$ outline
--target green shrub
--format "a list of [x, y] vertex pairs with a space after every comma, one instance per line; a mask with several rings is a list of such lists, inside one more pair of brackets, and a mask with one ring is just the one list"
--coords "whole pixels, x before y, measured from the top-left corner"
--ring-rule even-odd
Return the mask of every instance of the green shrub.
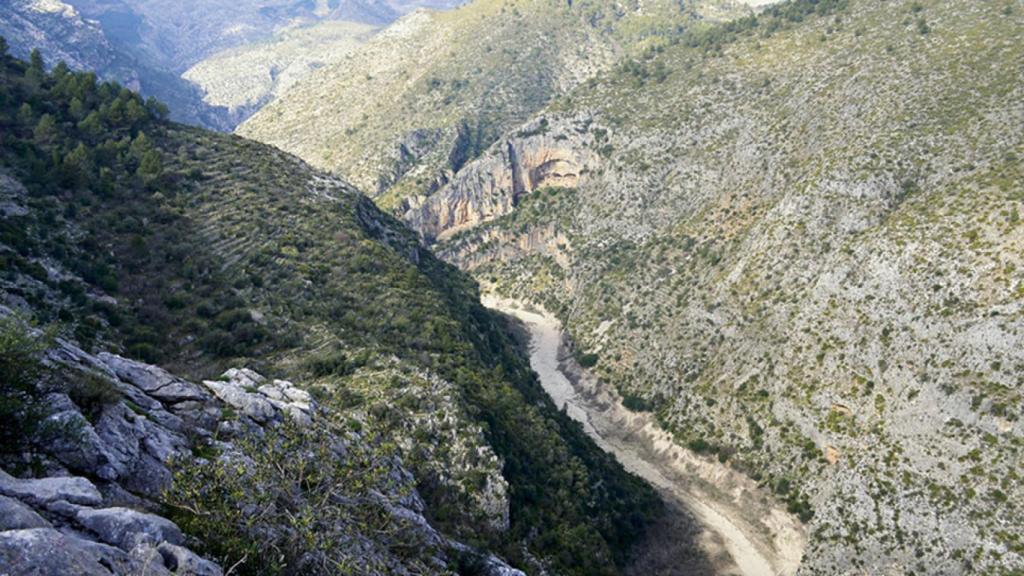
[[599, 355], [595, 353], [587, 353], [579, 355], [579, 364], [584, 368], [590, 368], [595, 367], [599, 360]]
[[94, 422], [105, 406], [118, 402], [123, 397], [110, 381], [100, 376], [92, 374], [87, 374], [82, 377], [74, 380], [69, 386], [68, 395], [90, 422]]
[[343, 376], [351, 373], [352, 367], [346, 354], [340, 350], [336, 350], [330, 352], [318, 354], [309, 358], [305, 361], [306, 368], [314, 377], [337, 376]]
[[32, 332], [24, 320], [16, 317], [2, 317], [0, 321], [0, 423], [0, 454], [15, 454], [28, 448], [34, 435], [40, 428], [46, 410], [39, 402], [43, 393], [39, 381], [43, 372], [41, 358], [47, 346], [48, 338], [44, 335]]
[[317, 575], [373, 572], [358, 543], [371, 533], [381, 549], [401, 550], [403, 562], [416, 573], [432, 573], [428, 558], [432, 550], [421, 542], [409, 541], [411, 521], [393, 516], [387, 508], [396, 504], [397, 496], [411, 492], [413, 486], [397, 484], [392, 469], [392, 447], [369, 436], [351, 437], [340, 443], [330, 430], [343, 428], [330, 424], [325, 416], [304, 429], [289, 421], [269, 430], [262, 438], [246, 437], [233, 442], [239, 452], [215, 458], [177, 463], [172, 488], [165, 494], [169, 516], [186, 532], [199, 538], [202, 552], [245, 575], [307, 574]]
[[630, 410], [640, 412], [651, 412], [654, 410], [654, 406], [652, 402], [638, 395], [630, 393], [625, 393], [623, 396], [623, 405]]

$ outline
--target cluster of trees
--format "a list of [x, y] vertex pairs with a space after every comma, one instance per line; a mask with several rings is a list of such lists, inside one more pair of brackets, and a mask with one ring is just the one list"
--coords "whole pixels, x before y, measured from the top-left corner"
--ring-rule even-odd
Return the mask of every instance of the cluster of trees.
[[649, 79], [657, 83], [661, 83], [665, 81], [669, 75], [669, 71], [662, 60], [656, 60], [650, 63], [632, 59], [628, 59], [619, 67], [619, 74], [631, 77], [634, 87], [639, 88], [643, 87]]
[[848, 4], [848, 0], [791, 0], [770, 6], [757, 15], [753, 15], [706, 28], [691, 29], [679, 37], [673, 39], [673, 43], [680, 43], [712, 53], [720, 53], [725, 46], [748, 34], [759, 33], [765, 36], [769, 36], [791, 24], [800, 22], [812, 15], [825, 16], [844, 10]]
[[27, 64], [6, 55], [6, 43], [0, 43], [0, 125], [4, 130], [0, 135], [0, 143], [5, 149], [5, 156], [19, 159], [41, 192], [53, 193], [59, 188], [81, 189], [94, 184], [107, 191], [113, 187], [112, 178], [122, 172], [137, 174], [145, 183], [152, 184], [162, 175], [161, 159], [146, 137], [145, 130], [165, 121], [168, 114], [167, 108], [152, 98], [144, 100], [137, 94], [112, 82], [99, 82], [95, 74], [72, 72], [62, 61], [48, 74], [39, 51], [34, 49]]

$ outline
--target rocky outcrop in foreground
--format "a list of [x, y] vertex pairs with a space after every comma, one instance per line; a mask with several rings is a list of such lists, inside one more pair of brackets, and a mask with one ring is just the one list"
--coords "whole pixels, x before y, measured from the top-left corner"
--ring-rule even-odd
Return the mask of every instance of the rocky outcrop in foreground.
[[[130, 574], [216, 576], [225, 573], [221, 566], [189, 549], [206, 544], [188, 535], [165, 516], [167, 495], [178, 467], [207, 461], [198, 455], [203, 448], [214, 448], [219, 458], [244, 468], [252, 465], [236, 444], [257, 441], [273, 429], [287, 423], [301, 429], [312, 426], [320, 408], [307, 391], [287, 381], [268, 379], [247, 368], [228, 369], [221, 378], [198, 385], [177, 377], [160, 368], [107, 353], [89, 354], [69, 342], [59, 341], [45, 358], [51, 372], [74, 382], [47, 396], [46, 430], [58, 430], [33, 467], [43, 473], [20, 479], [0, 470], [0, 564], [5, 575], [37, 574], [126, 575]], [[476, 557], [486, 574], [514, 576], [521, 572], [438, 533], [425, 518], [423, 502], [415, 492], [404, 495], [381, 493], [378, 497], [384, 511], [406, 527], [403, 534], [433, 551], [439, 571], [452, 562], [450, 556]], [[359, 537], [368, 555], [379, 554], [380, 547], [373, 546], [371, 533]], [[395, 559], [367, 557], [367, 565], [397, 566]], [[397, 460], [389, 465], [398, 478], [412, 477]], [[289, 526], [265, 526], [266, 530], [287, 531]], [[77, 392], [87, 382], [90, 394]], [[340, 437], [329, 441], [341, 445]]]
[[220, 566], [191, 552], [182, 531], [171, 521], [157, 514], [160, 497], [172, 480], [170, 461], [191, 456], [192, 436], [210, 436], [220, 408], [208, 391], [157, 368], [110, 354], [91, 355], [64, 341], [48, 354], [48, 362], [61, 373], [68, 372], [102, 387], [117, 401], [79, 407], [66, 392], [52, 392], [47, 398], [47, 423], [63, 431], [48, 447], [42, 463], [44, 477], [20, 479], [0, 471], [0, 562], [6, 574], [181, 574], [212, 576], [223, 574]]

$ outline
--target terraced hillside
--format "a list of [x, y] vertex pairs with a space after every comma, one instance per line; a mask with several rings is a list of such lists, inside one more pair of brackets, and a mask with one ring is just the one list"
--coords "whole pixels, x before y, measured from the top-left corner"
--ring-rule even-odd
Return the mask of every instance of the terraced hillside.
[[748, 10], [742, 2], [706, 2], [684, 5], [669, 1], [616, 3], [603, 1], [565, 2], [550, 0], [479, 0], [444, 13], [418, 12], [407, 16], [337, 63], [321, 69], [245, 122], [236, 132], [296, 154], [317, 167], [341, 174], [389, 209], [406, 201], [413, 206], [445, 184], [467, 161], [477, 156], [504, 132], [527, 119], [552, 99], [612, 65], [622, 54], [657, 46], [707, 12], [726, 17]]
[[511, 131], [428, 200], [404, 215], [447, 258], [498, 292], [544, 304], [567, 324], [582, 358], [637, 410], [652, 410], [682, 445], [729, 463], [770, 487], [807, 523], [811, 539], [801, 574], [1019, 574], [1024, 568], [1022, 376], [1024, 372], [1024, 233], [1019, 216], [1024, 198], [1024, 11], [1019, 3], [999, 0], [972, 2], [851, 0], [785, 3], [756, 18], [686, 37], [678, 44], [633, 60], [558, 100], [538, 117]]
[[[81, 475], [106, 490], [102, 498], [92, 489], [79, 503], [142, 507], [164, 503], [200, 553], [245, 573], [332, 573], [341, 566], [363, 573], [488, 573], [477, 550], [496, 552], [516, 566], [567, 574], [615, 574], [659, 506], [652, 492], [596, 447], [545, 396], [499, 320], [479, 304], [477, 284], [421, 247], [414, 235], [347, 184], [265, 145], [167, 122], [163, 105], [91, 76], [0, 57], [0, 304], [61, 336], [54, 355], [72, 371], [26, 367], [35, 353], [18, 321], [2, 321], [3, 415], [20, 423], [4, 428], [0, 464], [18, 474]], [[161, 494], [160, 475], [143, 474], [148, 502], [114, 482], [124, 470], [100, 465], [106, 458], [133, 463], [138, 455], [144, 470], [173, 468], [177, 480]], [[9, 533], [6, 512], [0, 552], [5, 562], [39, 550], [26, 543], [42, 533]], [[83, 434], [44, 442], [40, 434], [71, 413]], [[274, 427], [280, 407], [312, 428]], [[0, 476], [4, 496], [23, 494], [22, 482]], [[165, 413], [168, 409], [202, 421], [191, 429]], [[214, 412], [211, 394], [180, 378], [204, 382], [223, 402]], [[79, 525], [98, 513], [70, 508]], [[68, 524], [66, 508], [49, 519]], [[225, 367], [256, 369], [265, 379]]]

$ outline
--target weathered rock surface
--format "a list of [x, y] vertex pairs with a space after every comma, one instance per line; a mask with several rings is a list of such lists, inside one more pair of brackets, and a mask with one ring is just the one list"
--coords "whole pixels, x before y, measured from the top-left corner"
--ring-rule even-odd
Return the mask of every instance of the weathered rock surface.
[[[161, 576], [172, 574], [161, 562], [152, 562], [150, 558], [134, 556], [117, 548], [90, 541], [49, 528], [37, 528], [24, 530], [11, 530], [0, 532], [0, 569], [5, 575], [16, 576], [68, 575], [85, 576], [137, 575], [142, 574]], [[183, 575], [189, 572], [177, 572]]]
[[40, 528], [50, 527], [50, 524], [31, 508], [18, 500], [7, 496], [0, 496], [0, 531]]
[[158, 367], [138, 362], [105, 352], [101, 352], [96, 356], [102, 362], [121, 380], [130, 383], [155, 399], [168, 404], [174, 404], [186, 401], [205, 401], [209, 399], [209, 395], [201, 387], [176, 377]]
[[92, 509], [81, 509], [75, 516], [76, 522], [96, 535], [99, 540], [107, 544], [117, 546], [128, 553], [140, 545], [154, 545], [166, 542], [175, 545], [183, 544], [184, 538], [179, 528], [172, 522], [157, 515], [138, 512], [130, 509], [116, 507], [114, 508]]
[[164, 564], [168, 569], [176, 574], [188, 574], [194, 576], [220, 576], [224, 573], [218, 565], [199, 556], [190, 550], [182, 546], [165, 542], [158, 545], [157, 550], [164, 560]]
[[102, 496], [95, 486], [87, 479], [79, 477], [57, 477], [34, 479], [17, 479], [0, 470], [0, 494], [21, 500], [35, 506], [43, 506], [58, 501], [64, 501], [76, 504], [95, 506], [102, 502]]
[[203, 382], [217, 397], [256, 423], [262, 425], [277, 421], [286, 416], [302, 424], [308, 424], [315, 405], [309, 393], [296, 387], [290, 382], [278, 379], [266, 384], [266, 378], [250, 370], [231, 368], [223, 374], [225, 381], [207, 381]]
[[600, 156], [589, 148], [596, 139], [589, 130], [591, 118], [581, 116], [552, 128], [544, 116], [525, 124], [511, 136], [494, 144], [482, 158], [457, 173], [452, 181], [431, 196], [417, 196], [406, 199], [401, 210], [405, 221], [429, 241], [445, 239], [463, 230], [511, 213], [524, 195], [542, 188], [574, 188], [587, 173], [598, 166]]

